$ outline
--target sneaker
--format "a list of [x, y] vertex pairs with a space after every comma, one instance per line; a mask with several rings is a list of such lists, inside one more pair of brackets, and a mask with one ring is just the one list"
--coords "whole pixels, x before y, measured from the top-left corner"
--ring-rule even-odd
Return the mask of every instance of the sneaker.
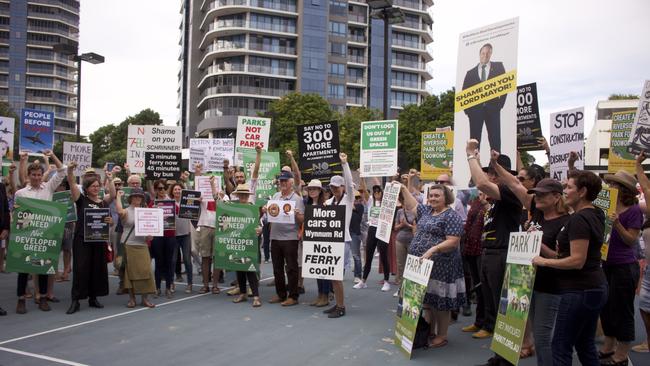
[[338, 318], [344, 316], [345, 316], [345, 308], [341, 308], [337, 306], [335, 306], [334, 310], [328, 314], [328, 318]]
[[484, 339], [489, 338], [493, 336], [493, 333], [488, 331], [484, 329], [482, 329], [477, 332], [472, 334], [472, 337], [478, 339]]
[[399, 288], [393, 295], [393, 297], [398, 297], [399, 295]]
[[365, 282], [361, 281], [352, 287], [355, 289], [363, 289], [367, 288], [367, 284]]
[[26, 307], [26, 303], [25, 299], [19, 299], [17, 303], [16, 309], [16, 313], [19, 314], [24, 314], [27, 312]]
[[642, 343], [632, 347], [631, 350], [638, 353], [649, 353], [648, 342], [643, 342], [645, 343]]
[[354, 283], [356, 284], [362, 281], [361, 278], [357, 277], [354, 278]]
[[269, 260], [264, 260], [264, 263], [267, 264], [269, 263]]
[[50, 311], [51, 309], [49, 305], [45, 296], [42, 296], [40, 299], [38, 307], [41, 311]]
[[389, 282], [387, 281], [385, 281], [381, 289], [381, 291], [385, 292], [390, 291], [390, 289], [391, 287]]
[[463, 333], [464, 332], [468, 332], [475, 333], [480, 331], [481, 329], [477, 326], [475, 324], [471, 324], [471, 325], [466, 326], [461, 329]]

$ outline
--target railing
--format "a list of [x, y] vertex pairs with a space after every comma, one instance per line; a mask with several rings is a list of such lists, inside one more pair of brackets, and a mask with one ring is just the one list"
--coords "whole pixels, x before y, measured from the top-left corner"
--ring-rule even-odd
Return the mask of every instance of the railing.
[[31, 10], [28, 10], [28, 17], [34, 17], [53, 20], [59, 20], [65, 22], [74, 26], [78, 27], [79, 22], [79, 18], [71, 16], [63, 15], [67, 13], [43, 13]]
[[417, 49], [424, 50], [426, 46], [423, 44], [419, 42], [400, 39], [393, 38], [392, 41], [392, 45], [405, 47]]
[[246, 69], [246, 65], [242, 63], [241, 64], [235, 63], [236, 64], [214, 65], [208, 67], [203, 75], [203, 77], [205, 77], [211, 74], [215, 74], [223, 72], [240, 71], [245, 71]]
[[245, 27], [246, 27], [247, 23], [245, 19], [227, 19], [223, 20], [223, 19], [216, 22], [209, 23], [208, 30], [209, 32], [218, 28]]
[[348, 40], [354, 42], [362, 43], [366, 43], [366, 39], [365, 35], [361, 35], [349, 34], [348, 36]]
[[56, 57], [54, 53], [45, 54], [34, 52], [28, 52], [27, 57], [29, 59], [36, 59], [41, 60], [54, 61], [65, 64], [69, 66], [73, 67], [75, 66], [75, 62], [69, 58], [65, 57], [57, 56]]
[[206, 9], [206, 12], [219, 7], [232, 6], [244, 6], [283, 11], [292, 12], [296, 12], [298, 7], [294, 4], [284, 4], [275, 2], [255, 0], [216, 0], [209, 3]]
[[229, 107], [224, 108], [213, 108], [203, 111], [203, 118], [215, 117], [222, 116], [256, 116], [258, 112], [262, 112], [266, 111], [263, 109], [237, 108]]
[[282, 46], [278, 46], [265, 44], [253, 42], [248, 45], [251, 50], [266, 52], [278, 53], [283, 54], [296, 55], [296, 48], [294, 47]]
[[348, 61], [351, 62], [363, 64], [366, 64], [366, 59], [364, 56], [352, 55], [348, 55]]
[[30, 2], [35, 5], [38, 4], [42, 4], [53, 5], [61, 7], [67, 10], [76, 14], [79, 14], [79, 8], [73, 6], [65, 3], [65, 2], [54, 0], [35, 0]]
[[29, 25], [27, 31], [38, 32], [52, 33], [60, 35], [77, 40], [79, 39], [79, 31], [67, 31], [63, 29], [55, 27], [48, 27]]
[[219, 86], [216, 86], [205, 89], [200, 96], [200, 100], [210, 96], [218, 96], [218, 94], [247, 94], [265, 96], [270, 96], [281, 97], [293, 91], [294, 90], [288, 90], [273, 88], [257, 87], [253, 86], [239, 85], [223, 85]]
[[237, 43], [239, 42], [231, 42], [233, 43], [210, 44], [206, 49], [206, 53], [214, 52], [217, 51], [236, 50], [243, 49], [247, 48], [245, 42]]
[[346, 99], [347, 104], [351, 104], [362, 105], [366, 104], [363, 97], [352, 97], [348, 96]]
[[424, 11], [426, 11], [427, 6], [420, 1], [404, 0], [394, 0], [393, 3], [394, 6], [402, 7], [419, 10]]
[[246, 28], [246, 27], [264, 30], [268, 30], [277, 32], [292, 33], [296, 33], [296, 25], [289, 25], [273, 24], [255, 21], [247, 21], [243, 19], [227, 19], [225, 20], [218, 20], [217, 22], [213, 22], [208, 25], [208, 31], [218, 30], [222, 28], [231, 28], [233, 27]]
[[348, 13], [348, 20], [353, 22], [362, 23], [367, 23], [367, 18], [365, 14], [360, 14]]
[[271, 24], [262, 22], [252, 21], [250, 23], [250, 27], [257, 29], [268, 30], [277, 32], [292, 33], [296, 33], [296, 25], [291, 25]]
[[424, 85], [420, 86], [420, 85], [421, 84], [416, 81], [410, 81], [399, 79], [391, 79], [391, 85], [393, 86], [409, 88], [416, 89], [424, 89]]
[[348, 74], [348, 77], [347, 82], [350, 83], [361, 84], [365, 84], [365, 78], [363, 77], [349, 76]]
[[261, 73], [277, 75], [295, 76], [295, 69], [282, 68], [276, 67], [249, 64], [247, 68], [247, 72]]
[[405, 60], [400, 60], [393, 58], [392, 61], [392, 65], [397, 66], [412, 68], [417, 69], [424, 69], [425, 65], [424, 63], [420, 62], [407, 61]]
[[[76, 133], [76, 131], [74, 127], [66, 127], [58, 125], [57, 126], [55, 122], [54, 131], [57, 132], [61, 132]], [[55, 113], [55, 118], [58, 117]]]

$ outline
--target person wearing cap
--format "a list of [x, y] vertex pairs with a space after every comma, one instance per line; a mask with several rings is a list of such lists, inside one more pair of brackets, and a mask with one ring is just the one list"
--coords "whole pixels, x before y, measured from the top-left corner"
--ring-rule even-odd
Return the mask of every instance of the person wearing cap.
[[[248, 297], [246, 287], [248, 282], [250, 286], [253, 298], [252, 307], [259, 307], [262, 305], [259, 293], [259, 282], [258, 273], [254, 271], [236, 271], [237, 280], [239, 289], [239, 294], [233, 299], [233, 303], [239, 303], [247, 301]], [[239, 184], [236, 189], [230, 194], [238, 199], [229, 201], [245, 204], [254, 204], [248, 199], [252, 192], [247, 184]], [[257, 244], [258, 254], [258, 259], [260, 255], [259, 246], [259, 235], [261, 234], [262, 228], [260, 224], [256, 229], [256, 233], [258, 236]], [[258, 221], [259, 224], [259, 217], [255, 217]]]
[[156, 306], [148, 300], [148, 295], [156, 293], [156, 288], [154, 280], [154, 276], [151, 269], [151, 260], [148, 247], [146, 241], [151, 239], [151, 237], [135, 236], [135, 208], [140, 207], [145, 207], [144, 199], [145, 199], [144, 191], [139, 188], [134, 188], [131, 192], [128, 198], [129, 207], [124, 209], [121, 201], [124, 194], [123, 190], [117, 191], [117, 198], [115, 201], [117, 211], [124, 228], [123, 234], [120, 240], [124, 245], [125, 254], [124, 259], [125, 266], [124, 277], [124, 288], [129, 292], [129, 300], [127, 304], [128, 309], [136, 307], [136, 295], [141, 295], [141, 306], [152, 308]]
[[[278, 178], [280, 191], [275, 193], [271, 199], [278, 200], [294, 201], [295, 205], [295, 224], [290, 224], [270, 223], [271, 254], [275, 281], [276, 295], [268, 302], [273, 303], [281, 303], [282, 306], [292, 306], [298, 304], [299, 292], [298, 250], [299, 244], [298, 232], [304, 219], [304, 204], [301, 196], [294, 191], [293, 182], [294, 175], [290, 172], [282, 171]], [[288, 283], [285, 282], [285, 267]]]
[[466, 149], [467, 157], [472, 179], [479, 191], [483, 192], [488, 196], [490, 205], [484, 221], [484, 228], [482, 240], [483, 251], [481, 261], [481, 286], [485, 307], [485, 318], [482, 329], [472, 334], [474, 338], [482, 339], [491, 337], [494, 331], [498, 307], [500, 302], [501, 289], [506, 267], [506, 260], [510, 233], [518, 231], [522, 209], [522, 205], [518, 198], [507, 185], [503, 184], [502, 178], [496, 175], [493, 165], [498, 164], [505, 168], [512, 175], [517, 174], [511, 168], [510, 158], [506, 155], [500, 154], [497, 160], [491, 163], [489, 168], [482, 168], [478, 156], [478, 140], [472, 139], [467, 142]]
[[[534, 168], [521, 169], [518, 175], [514, 176], [499, 164], [493, 164], [495, 171], [499, 177], [512, 191], [518, 198], [523, 206], [531, 215], [524, 230], [543, 230], [541, 255], [546, 258], [556, 258], [556, 242], [560, 231], [569, 220], [569, 209], [563, 197], [563, 186], [559, 181], [548, 178], [539, 180], [539, 172]], [[553, 269], [541, 267], [537, 269], [529, 316], [523, 343], [520, 353], [520, 358], [525, 358], [536, 354], [538, 365], [552, 365], [553, 359], [551, 342], [555, 320], [559, 306], [560, 298]], [[497, 161], [499, 153], [493, 150], [491, 156], [491, 161]], [[534, 178], [528, 180], [529, 174]], [[526, 179], [521, 178], [525, 173]], [[534, 338], [534, 348], [532, 345]]]
[[[321, 180], [316, 179], [312, 179], [306, 186], [307, 195], [304, 199], [305, 206], [310, 205], [324, 205], [326, 200]], [[317, 279], [318, 297], [310, 303], [310, 306], [323, 307], [329, 305], [329, 295], [332, 291], [332, 284], [330, 280]]]
[[373, 185], [371, 198], [367, 192], [365, 178], [360, 178], [360, 187], [366, 200], [366, 208], [368, 215], [368, 230], [366, 239], [365, 254], [365, 259], [362, 280], [352, 287], [356, 289], [364, 289], [368, 287], [366, 282], [371, 270], [375, 249], [378, 249], [380, 259], [383, 269], [383, 283], [381, 291], [385, 292], [390, 291], [390, 284], [389, 282], [390, 270], [388, 250], [388, 243], [376, 238], [376, 234], [383, 195], [383, 191], [381, 185]]
[[613, 365], [627, 365], [628, 355], [635, 337], [634, 305], [636, 288], [640, 277], [640, 269], [636, 254], [636, 247], [643, 222], [643, 212], [638, 203], [636, 186], [637, 182], [633, 175], [621, 169], [615, 174], [606, 174], [603, 179], [610, 187], [618, 190], [616, 210], [609, 218], [613, 222], [608, 251], [602, 265], [608, 284], [608, 299], [600, 315], [602, 327], [605, 337], [605, 341], [600, 350], [600, 355], [611, 358], [600, 364]]

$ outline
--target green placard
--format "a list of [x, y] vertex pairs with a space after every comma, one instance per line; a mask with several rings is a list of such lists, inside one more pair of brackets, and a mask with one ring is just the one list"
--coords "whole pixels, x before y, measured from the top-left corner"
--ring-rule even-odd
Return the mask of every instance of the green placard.
[[55, 274], [58, 264], [67, 210], [66, 205], [56, 202], [18, 197], [15, 203], [7, 256], [7, 270], [11, 272], [41, 274]]
[[365, 122], [362, 124], [361, 139], [361, 148], [364, 150], [372, 150], [395, 149], [397, 146], [397, 120], [385, 120], [387, 121]]
[[[278, 152], [261, 152], [261, 160], [256, 191], [256, 205], [260, 206], [265, 204], [269, 197], [277, 192], [274, 182], [276, 176], [280, 174], [280, 158]], [[249, 182], [252, 174], [252, 168], [256, 159], [256, 151], [252, 150], [244, 150], [243, 153], [244, 171]]]
[[77, 221], [77, 213], [76, 208], [71, 196], [71, 190], [56, 192], [53, 195], [53, 201], [66, 205], [67, 209], [66, 222], [73, 222]]
[[214, 255], [215, 259], [215, 268], [219, 268], [228, 270], [253, 272], [259, 270], [258, 237], [256, 233], [256, 229], [259, 225], [259, 209], [256, 205], [235, 203], [225, 203], [218, 205], [216, 213], [217, 219], [217, 225], [215, 235]]

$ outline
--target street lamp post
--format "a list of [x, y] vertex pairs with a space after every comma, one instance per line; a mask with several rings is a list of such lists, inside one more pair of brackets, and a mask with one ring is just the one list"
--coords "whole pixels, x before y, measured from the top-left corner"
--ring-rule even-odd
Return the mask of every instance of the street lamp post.
[[384, 21], [384, 88], [383, 109], [384, 119], [389, 119], [390, 103], [389, 104], [390, 92], [390, 87], [389, 83], [390, 75], [390, 44], [389, 40], [390, 34], [389, 29], [389, 25], [403, 23], [405, 20], [405, 16], [401, 9], [394, 7], [391, 0], [368, 0], [368, 5], [372, 11], [370, 15], [372, 18], [381, 19]]
[[84, 53], [79, 55], [77, 46], [66, 44], [57, 44], [53, 46], [53, 51], [61, 53], [69, 56], [73, 56], [72, 59], [78, 64], [77, 87], [77, 105], [76, 128], [76, 140], [80, 141], [81, 101], [81, 80], [82, 64], [84, 61], [92, 64], [102, 64], [105, 60], [104, 56], [98, 54], [93, 52]]

